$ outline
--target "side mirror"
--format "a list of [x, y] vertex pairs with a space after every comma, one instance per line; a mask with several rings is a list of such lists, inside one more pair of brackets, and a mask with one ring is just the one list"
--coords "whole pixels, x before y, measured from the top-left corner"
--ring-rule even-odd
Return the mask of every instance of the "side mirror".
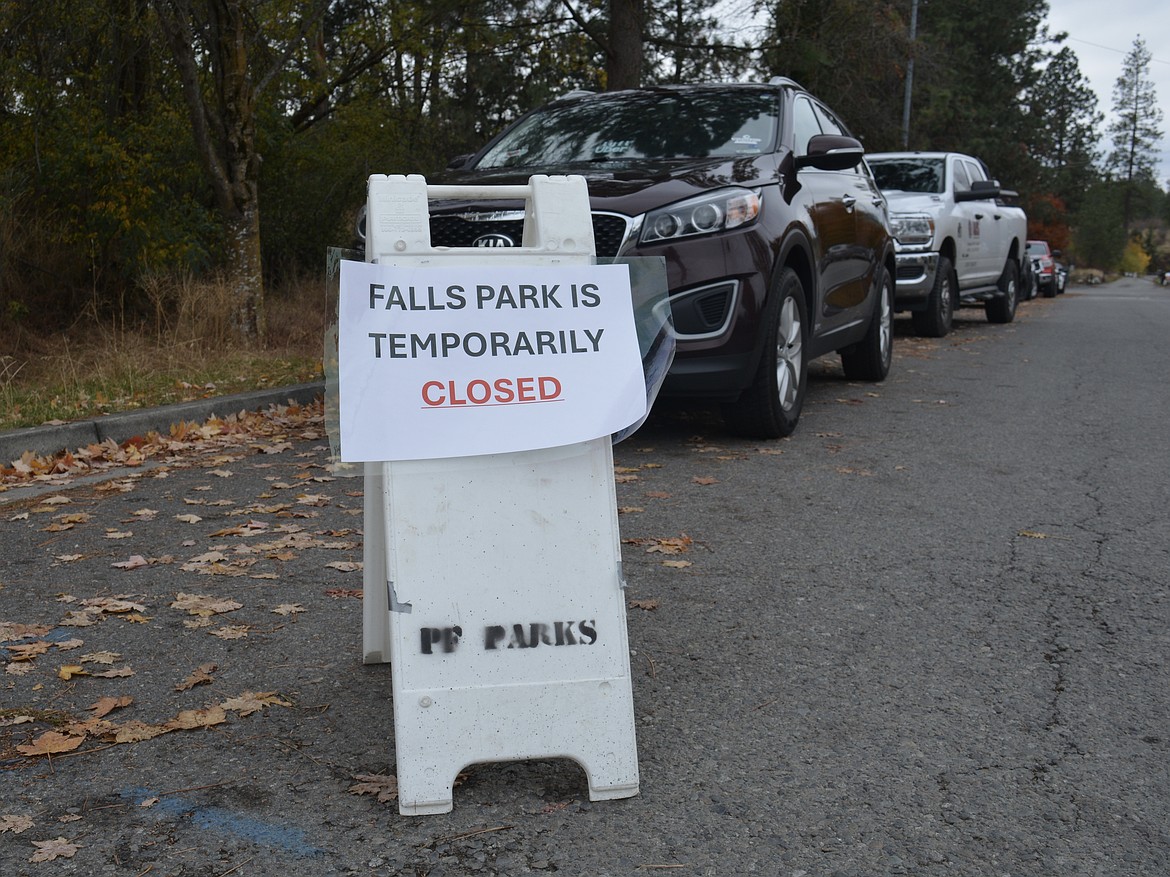
[[864, 156], [864, 149], [859, 141], [853, 138], [839, 135], [821, 134], [809, 138], [806, 154], [796, 158], [796, 166], [798, 170], [805, 167], [812, 167], [823, 170], [846, 170], [856, 167]]
[[977, 180], [972, 182], [970, 190], [956, 192], [953, 199], [957, 202], [994, 199], [1000, 197], [1001, 189], [997, 181]]
[[448, 170], [459, 170], [465, 167], [468, 161], [473, 157], [472, 153], [457, 156], [453, 158], [448, 162], [447, 167]]

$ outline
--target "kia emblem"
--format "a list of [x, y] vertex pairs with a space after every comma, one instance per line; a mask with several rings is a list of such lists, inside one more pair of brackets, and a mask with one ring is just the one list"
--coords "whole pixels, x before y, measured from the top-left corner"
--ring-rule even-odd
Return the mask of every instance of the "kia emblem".
[[475, 239], [472, 244], [475, 247], [512, 247], [517, 246], [511, 237], [498, 233], [492, 233], [483, 235]]

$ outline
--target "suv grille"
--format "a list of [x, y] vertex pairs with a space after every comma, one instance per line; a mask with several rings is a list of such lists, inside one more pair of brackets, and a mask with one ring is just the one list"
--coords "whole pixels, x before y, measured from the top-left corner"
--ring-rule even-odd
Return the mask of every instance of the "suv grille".
[[[472, 219], [466, 218], [477, 214], [433, 214], [430, 219], [432, 246], [455, 247], [472, 247], [476, 240], [487, 235], [502, 235], [511, 239], [515, 246], [520, 246], [523, 238], [523, 219]], [[594, 213], [592, 217], [597, 256], [611, 257], [616, 255], [626, 233], [628, 220], [619, 215]]]

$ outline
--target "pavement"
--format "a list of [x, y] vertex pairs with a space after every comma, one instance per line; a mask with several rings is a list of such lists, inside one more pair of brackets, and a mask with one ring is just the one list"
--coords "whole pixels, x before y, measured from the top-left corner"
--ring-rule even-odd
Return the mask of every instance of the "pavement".
[[[814, 365], [802, 423], [792, 439], [763, 443], [731, 438], [704, 412], [660, 410], [614, 452], [640, 783], [636, 797], [592, 802], [584, 769], [565, 758], [474, 765], [457, 776], [451, 813], [406, 818], [397, 813], [392, 665], [363, 663], [364, 480], [333, 474], [321, 427], [298, 425], [266, 435], [224, 434], [215, 445], [87, 487], [72, 483], [0, 515], [0, 875], [379, 877], [638, 877], [660, 871], [691, 877], [910, 877], [1166, 877], [1170, 872], [1170, 709], [1170, 523], [1164, 474], [1170, 448], [1165, 382], [1170, 296], [1145, 282], [1125, 281], [1028, 303], [1007, 327], [965, 310], [948, 339], [912, 339], [899, 319], [895, 369], [881, 386], [847, 381], [833, 357]], [[558, 730], [590, 721], [578, 702], [566, 698]], [[484, 553], [485, 570], [525, 561], [502, 547]], [[479, 713], [475, 733], [497, 730]]]

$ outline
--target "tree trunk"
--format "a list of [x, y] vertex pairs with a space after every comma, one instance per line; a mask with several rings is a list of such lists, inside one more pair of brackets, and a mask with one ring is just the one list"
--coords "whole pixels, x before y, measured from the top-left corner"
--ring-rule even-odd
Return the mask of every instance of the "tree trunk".
[[[261, 266], [258, 192], [260, 159], [255, 144], [256, 93], [248, 69], [246, 17], [240, 0], [198, 0], [200, 16], [194, 15], [191, 0], [155, 0], [155, 7], [172, 48], [180, 75], [197, 148], [207, 173], [225, 229], [227, 281], [234, 293], [233, 327], [246, 338], [258, 339], [264, 332], [264, 290]], [[199, 61], [209, 59], [213, 85], [205, 99]], [[195, 39], [200, 22], [205, 23], [203, 42]]]
[[643, 61], [643, 38], [644, 0], [611, 0], [607, 60], [607, 91], [640, 87]]

